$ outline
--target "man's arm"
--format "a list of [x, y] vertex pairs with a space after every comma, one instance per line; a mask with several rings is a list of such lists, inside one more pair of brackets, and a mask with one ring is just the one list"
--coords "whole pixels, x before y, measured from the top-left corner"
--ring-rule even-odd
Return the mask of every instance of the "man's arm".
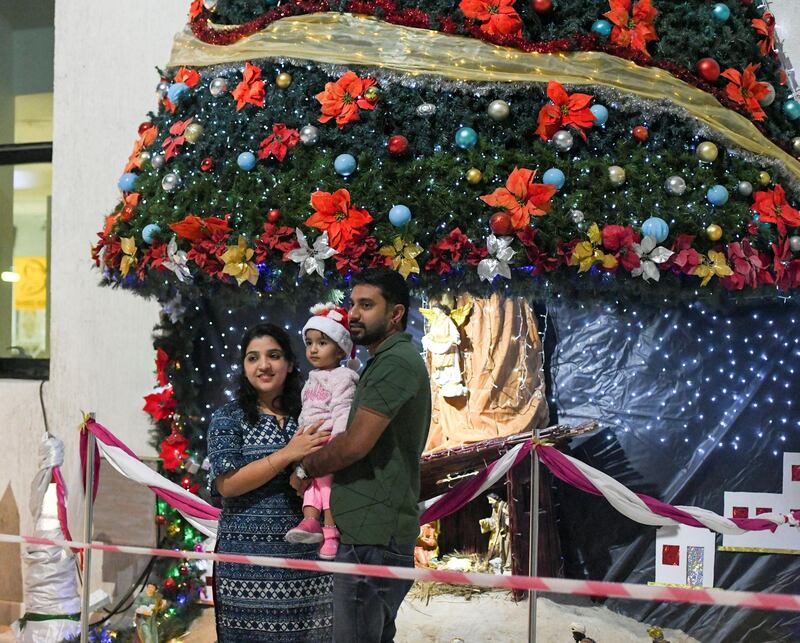
[[359, 407], [352, 421], [345, 432], [334, 437], [326, 446], [302, 460], [302, 465], [309, 477], [317, 477], [336, 472], [365, 457], [372, 449], [390, 422], [389, 418], [373, 410], [363, 407]]

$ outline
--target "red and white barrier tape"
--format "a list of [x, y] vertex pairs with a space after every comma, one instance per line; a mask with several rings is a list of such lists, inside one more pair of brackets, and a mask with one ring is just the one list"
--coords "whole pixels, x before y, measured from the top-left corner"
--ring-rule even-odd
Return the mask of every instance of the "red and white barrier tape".
[[638, 584], [536, 577], [517, 575], [499, 575], [346, 563], [176, 550], [57, 540], [34, 537], [0, 534], [0, 542], [59, 546], [65, 549], [89, 549], [134, 555], [167, 557], [183, 559], [209, 560], [281, 568], [301, 569], [311, 571], [437, 582], [502, 589], [533, 590], [537, 592], [595, 596], [623, 599], [713, 605], [771, 610], [800, 611], [800, 595], [749, 592], [715, 589], [711, 590], [640, 585]]

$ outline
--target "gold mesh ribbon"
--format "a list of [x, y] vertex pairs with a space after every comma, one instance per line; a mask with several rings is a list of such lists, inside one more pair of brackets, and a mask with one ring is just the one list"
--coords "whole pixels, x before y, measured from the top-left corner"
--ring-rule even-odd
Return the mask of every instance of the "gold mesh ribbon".
[[691, 86], [660, 69], [640, 67], [632, 62], [598, 52], [578, 52], [553, 54], [529, 53], [490, 44], [475, 39], [427, 30], [394, 25], [370, 17], [326, 12], [280, 19], [259, 32], [229, 45], [221, 46], [202, 43], [187, 29], [175, 36], [169, 66], [205, 66], [270, 57], [282, 57], [311, 60], [329, 64], [370, 66], [412, 75], [431, 74], [454, 80], [489, 82], [544, 82], [555, 80], [563, 84], [604, 86], [623, 93], [658, 101], [666, 99], [737, 146], [754, 153], [780, 161], [795, 177], [800, 178], [800, 163], [763, 136], [747, 118], [722, 106], [712, 95]]

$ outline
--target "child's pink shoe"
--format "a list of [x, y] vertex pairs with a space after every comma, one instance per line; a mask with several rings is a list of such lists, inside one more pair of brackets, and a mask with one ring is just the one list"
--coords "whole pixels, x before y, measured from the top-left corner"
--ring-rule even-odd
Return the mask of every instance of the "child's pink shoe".
[[339, 530], [335, 527], [323, 527], [322, 532], [324, 535], [324, 540], [319, 552], [319, 558], [326, 560], [334, 560], [338, 551], [339, 541]]
[[323, 542], [323, 532], [317, 519], [311, 518], [304, 518], [296, 527], [288, 531], [285, 537], [286, 542], [297, 544], [311, 544]]

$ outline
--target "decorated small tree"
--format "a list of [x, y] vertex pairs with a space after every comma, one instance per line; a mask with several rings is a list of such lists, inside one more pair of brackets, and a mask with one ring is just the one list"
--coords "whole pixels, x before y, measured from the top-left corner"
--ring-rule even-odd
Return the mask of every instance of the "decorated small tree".
[[[237, 334], [249, 322], [267, 314], [289, 325], [306, 302], [340, 297], [351, 274], [380, 264], [398, 269], [420, 295], [501, 293], [535, 300], [557, 292], [569, 297], [613, 297], [652, 301], [785, 295], [800, 287], [800, 107], [775, 48], [774, 18], [749, 1], [585, 0], [432, 0], [194, 0], [189, 10], [189, 30], [176, 37], [173, 55], [157, 86], [158, 107], [141, 125], [119, 182], [121, 201], [107, 217], [92, 254], [105, 283], [158, 299], [165, 311], [156, 338], [159, 389], [146, 399], [165, 470], [185, 487], [203, 493], [204, 434], [211, 407], [232, 395], [230, 362], [235, 359]], [[160, 589], [177, 610], [199, 592], [199, 572], [188, 562], [163, 568]], [[202, 538], [165, 504], [158, 507], [168, 546], [199, 546]]]

